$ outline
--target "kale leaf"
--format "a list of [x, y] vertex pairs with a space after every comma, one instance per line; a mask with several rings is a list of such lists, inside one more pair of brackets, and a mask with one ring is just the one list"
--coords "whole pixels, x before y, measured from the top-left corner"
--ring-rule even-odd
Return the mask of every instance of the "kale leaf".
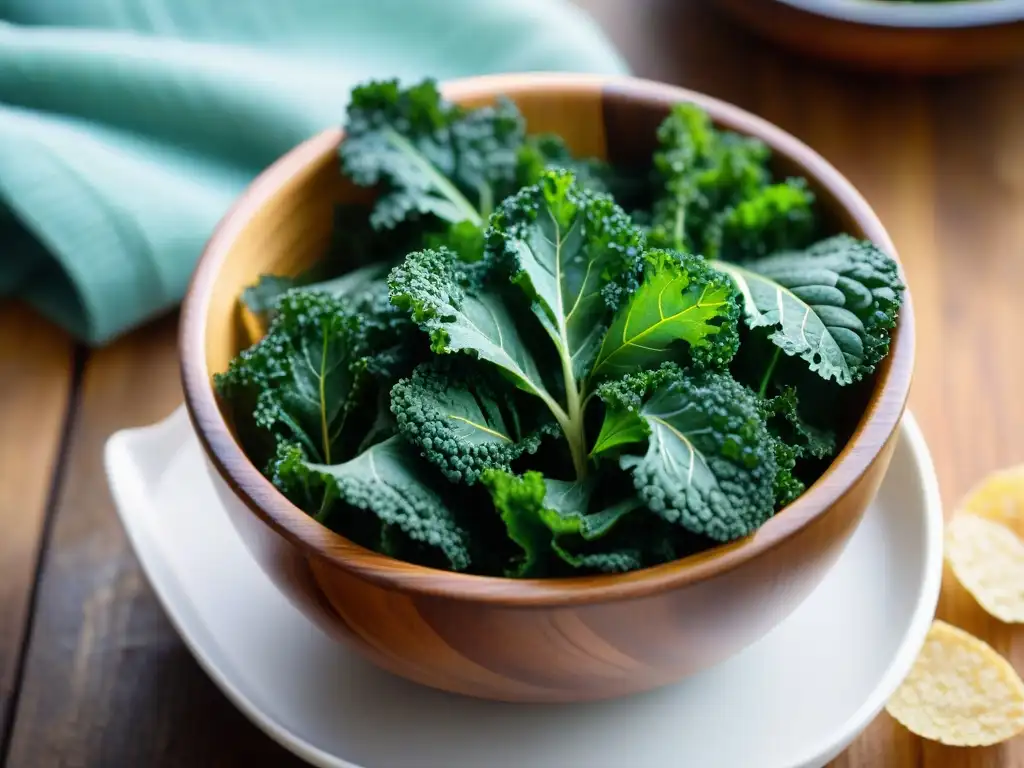
[[360, 188], [359, 201], [337, 207], [333, 241], [322, 259], [300, 275], [265, 275], [241, 295], [246, 329], [263, 337], [241, 352], [213, 382], [247, 454], [286, 497], [324, 526], [381, 554], [433, 568], [524, 579], [624, 572], [668, 562], [750, 534], [819, 478], [848, 435], [870, 392], [869, 380], [889, 351], [904, 290], [896, 262], [875, 245], [846, 235], [819, 236], [816, 198], [805, 178], [775, 178], [768, 144], [718, 127], [697, 103], [676, 104], [660, 124], [649, 163], [625, 167], [574, 154], [559, 134], [530, 134], [517, 106], [504, 97], [475, 109], [449, 103], [430, 79], [406, 87], [393, 80], [367, 82], [352, 91], [338, 169]]
[[399, 431], [408, 442], [418, 447], [425, 458], [438, 467], [449, 481], [474, 485], [483, 470], [490, 468], [509, 470], [516, 459], [536, 453], [544, 434], [558, 434], [554, 422], [532, 423], [538, 420], [521, 413], [515, 390], [500, 380], [495, 381], [488, 371], [481, 371], [442, 358], [419, 365], [410, 377], [397, 382], [391, 390], [391, 408]]
[[[732, 282], [697, 259], [657, 252], [644, 254], [642, 234], [610, 198], [579, 187], [570, 171], [545, 171], [539, 182], [506, 199], [491, 218], [485, 261], [465, 266], [449, 251], [425, 251], [412, 254], [389, 275], [392, 303], [406, 310], [430, 337], [434, 353], [464, 352], [495, 365], [521, 389], [541, 398], [562, 430], [579, 480], [588, 474], [585, 408], [597, 379], [638, 365], [645, 366], [669, 358], [679, 342], [687, 342], [693, 358], [701, 364], [725, 365], [735, 351], [737, 300]], [[551, 343], [547, 350], [528, 344], [522, 317], [528, 305], [540, 329]], [[544, 368], [554, 367], [561, 375], [543, 376]], [[544, 358], [556, 360], [555, 366], [545, 366]], [[523, 292], [510, 294], [510, 284]]]
[[[594, 448], [595, 455], [613, 452], [622, 468], [632, 474], [636, 490], [648, 507], [667, 521], [717, 541], [727, 541], [748, 535], [770, 517], [774, 510], [774, 485], [777, 469], [774, 447], [754, 394], [725, 374], [709, 372], [691, 374], [670, 363], [655, 371], [633, 374], [602, 385], [597, 392], [608, 407], [608, 415]], [[641, 456], [628, 451], [642, 435], [646, 440], [646, 452]]]
[[677, 357], [681, 347], [688, 350], [690, 359], [699, 366], [719, 368], [728, 364], [738, 348], [737, 320], [739, 315], [739, 294], [727, 276], [711, 268], [702, 259], [677, 252], [650, 250], [645, 253], [645, 280], [631, 297], [627, 305], [619, 310], [603, 339], [593, 367], [594, 377], [617, 376], [641, 369], [653, 367]]
[[453, 570], [465, 570], [470, 564], [468, 535], [438, 492], [431, 468], [398, 435], [373, 445], [345, 463], [325, 464], [307, 461], [301, 447], [284, 445], [276, 460], [272, 471], [277, 483], [289, 494], [304, 493], [322, 500], [315, 517], [324, 522], [331, 514], [344, 515], [346, 510], [336, 511], [337, 504], [371, 512], [385, 526], [394, 526], [412, 540], [440, 549]]
[[891, 334], [901, 302], [903, 287], [896, 263], [875, 245], [844, 235], [836, 235], [800, 251], [787, 251], [741, 264], [714, 262], [715, 267], [729, 274], [735, 282], [744, 300], [744, 319], [749, 328], [767, 328], [770, 340], [787, 355], [800, 357], [823, 378], [844, 385], [857, 381], [874, 371], [877, 364], [888, 352]]
[[556, 558], [574, 568], [610, 572], [633, 570], [641, 565], [640, 553], [635, 550], [610, 549], [604, 552], [576, 555], [561, 546], [560, 539], [577, 534], [589, 542], [604, 537], [623, 517], [641, 506], [638, 498], [629, 497], [595, 513], [586, 513], [593, 487], [588, 483], [575, 483], [546, 479], [537, 471], [529, 471], [520, 476], [496, 469], [487, 469], [480, 478], [491, 493], [493, 503], [506, 525], [509, 537], [522, 549], [523, 555], [509, 570], [509, 575], [520, 577], [536, 577], [545, 575], [550, 571]]
[[358, 185], [370, 187], [384, 186], [374, 205], [371, 221], [375, 228], [390, 228], [411, 217], [428, 214], [451, 224], [467, 222], [482, 228], [495, 203], [514, 190], [519, 159], [519, 150], [525, 138], [525, 123], [514, 104], [503, 98], [495, 105], [469, 110], [445, 101], [432, 78], [404, 89], [397, 80], [375, 81], [356, 87], [352, 92], [345, 125], [346, 137], [339, 148], [343, 172]]
[[253, 419], [256, 427], [284, 440], [299, 443], [314, 460], [330, 463], [343, 455], [342, 436], [347, 421], [358, 406], [368, 378], [365, 340], [358, 317], [346, 311], [343, 304], [328, 294], [296, 291], [287, 293], [277, 304], [277, 313], [266, 336], [234, 359], [226, 372], [215, 376], [215, 385], [220, 396], [229, 399], [242, 398], [255, 400]]

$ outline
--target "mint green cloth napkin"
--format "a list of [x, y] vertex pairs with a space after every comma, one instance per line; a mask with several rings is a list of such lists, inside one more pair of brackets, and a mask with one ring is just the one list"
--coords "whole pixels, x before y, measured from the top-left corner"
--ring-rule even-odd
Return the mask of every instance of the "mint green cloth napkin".
[[86, 343], [101, 344], [175, 305], [181, 298], [203, 244], [221, 216], [252, 177], [293, 146], [323, 128], [341, 123], [351, 86], [369, 77], [445, 78], [497, 72], [548, 70], [625, 73], [625, 64], [589, 17], [563, 0], [0, 0], [0, 296], [20, 296]]

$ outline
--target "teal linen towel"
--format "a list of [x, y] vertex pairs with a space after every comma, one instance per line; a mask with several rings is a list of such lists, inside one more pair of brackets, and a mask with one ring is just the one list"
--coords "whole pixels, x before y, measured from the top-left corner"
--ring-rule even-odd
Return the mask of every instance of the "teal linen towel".
[[301, 140], [342, 121], [350, 87], [366, 78], [437, 79], [499, 72], [547, 70], [623, 74], [627, 66], [587, 14], [561, 0], [0, 0], [0, 296], [20, 296], [86, 343], [101, 344], [174, 306], [181, 298], [205, 240], [235, 198], [258, 172]]

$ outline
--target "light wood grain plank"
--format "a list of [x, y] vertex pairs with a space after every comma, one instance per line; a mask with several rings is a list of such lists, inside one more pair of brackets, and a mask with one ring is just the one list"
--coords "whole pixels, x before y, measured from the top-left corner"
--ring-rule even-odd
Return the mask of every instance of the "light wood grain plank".
[[[933, 424], [932, 448], [943, 476], [948, 515], [965, 492], [990, 471], [1024, 461], [1024, 401], [1021, 384], [1024, 379], [1024, 300], [1024, 100], [1024, 70], [954, 80], [934, 89], [938, 166], [935, 266], [943, 275], [943, 323], [938, 332], [944, 346], [943, 376], [934, 388], [941, 389], [945, 414]], [[1024, 673], [1024, 629], [1003, 624], [985, 614], [948, 571], [938, 615], [986, 640]], [[957, 750], [926, 743], [923, 764], [928, 768], [999, 768], [1024, 766], [1024, 736], [985, 750]]]
[[66, 334], [18, 303], [0, 303], [0, 524], [4, 530], [0, 537], [0, 742], [15, 692], [23, 643], [53, 474], [58, 460], [64, 424], [68, 409], [73, 365], [73, 343]]
[[150, 423], [167, 415], [181, 401], [176, 356], [175, 321], [173, 317], [142, 330], [91, 356], [85, 368], [80, 404], [72, 427], [64, 481], [59, 491], [54, 524], [40, 588], [32, 637], [8, 761], [9, 768], [37, 768], [41, 766], [189, 766], [299, 765], [246, 721], [200, 670], [171, 627], [138, 566], [114, 511], [102, 465], [103, 443], [112, 432], [123, 427]]

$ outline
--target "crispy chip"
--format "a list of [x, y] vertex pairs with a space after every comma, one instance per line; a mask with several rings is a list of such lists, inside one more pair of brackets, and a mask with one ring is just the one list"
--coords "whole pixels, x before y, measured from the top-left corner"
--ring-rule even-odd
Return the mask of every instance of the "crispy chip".
[[1000, 523], [1024, 539], [1024, 464], [1006, 468], [988, 474], [967, 493], [957, 509], [957, 514], [963, 513], [976, 515]]
[[1019, 623], [1024, 622], [1024, 543], [1010, 529], [999, 523], [973, 514], [960, 513], [954, 516], [947, 525], [945, 544], [945, 556], [956, 578], [987, 613], [1004, 622]]
[[923, 647], [911, 671], [887, 704], [886, 709], [892, 717], [918, 736], [952, 746], [986, 746], [1002, 742], [1024, 731], [1024, 684], [1011, 665], [986, 643], [964, 631], [937, 619], [930, 629]]

